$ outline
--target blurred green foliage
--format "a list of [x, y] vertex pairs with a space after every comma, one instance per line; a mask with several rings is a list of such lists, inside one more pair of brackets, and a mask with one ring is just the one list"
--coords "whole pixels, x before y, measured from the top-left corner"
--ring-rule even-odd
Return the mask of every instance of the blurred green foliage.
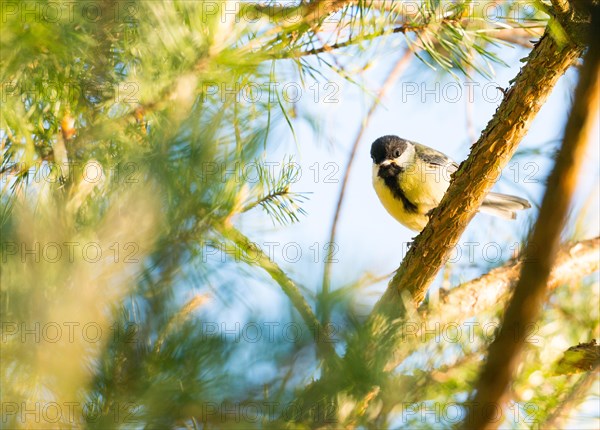
[[[2, 428], [240, 428], [385, 427], [430, 428], [448, 427], [454, 418], [447, 404], [461, 404], [467, 397], [491, 334], [475, 329], [472, 339], [428, 338], [409, 342], [399, 326], [381, 327], [381, 342], [389, 343], [388, 353], [401, 350], [400, 368], [382, 371], [390, 356], [371, 357], [372, 361], [355, 361], [355, 352], [368, 348], [368, 340], [361, 336], [361, 320], [351, 303], [369, 279], [336, 288], [329, 298], [313, 298], [278, 268], [250, 255], [257, 255], [239, 235], [222, 235], [247, 211], [262, 207], [275, 224], [302, 222], [304, 195], [293, 193], [293, 158], [278, 176], [260, 166], [275, 143], [269, 134], [277, 124], [286, 125], [292, 138], [299, 113], [269, 83], [293, 78], [306, 85], [328, 68], [350, 81], [355, 81], [322, 47], [340, 44], [365, 68], [377, 54], [377, 47], [398, 31], [427, 65], [448, 73], [477, 71], [488, 75], [497, 59], [489, 44], [507, 42], [494, 36], [502, 30], [546, 25], [536, 8], [518, 10], [518, 1], [492, 2], [498, 7], [497, 20], [486, 19], [486, 8], [471, 2], [345, 2], [315, 15], [315, 2], [295, 2], [284, 6], [210, 1], [96, 1], [90, 2], [3, 1], [1, 35], [2, 67], [1, 150], [2, 330], [1, 334]], [[556, 393], [566, 391], [577, 376], [550, 377], [557, 350], [598, 332], [597, 283], [561, 287], [550, 303], [538, 330], [542, 339], [561, 339], [550, 355], [543, 343], [532, 345], [514, 387], [514, 401], [536, 405], [518, 420], [504, 416], [507, 427], [534, 426], [557, 407]], [[276, 290], [278, 283], [292, 300], [280, 324], [301, 333], [290, 342], [289, 333], [278, 329], [266, 345], [222, 333], [222, 327], [206, 324], [252, 291], [255, 282]], [[335, 326], [305, 326], [317, 301], [329, 299], [342, 317]], [[258, 165], [259, 181], [244, 183], [214, 173], [222, 164]], [[245, 258], [207, 263], [204, 254], [207, 241], [230, 244]], [[254, 100], [239, 96], [239, 89], [256, 84], [269, 94]], [[318, 340], [331, 340], [334, 347], [317, 352]], [[313, 50], [321, 50], [317, 61], [307, 61]], [[431, 409], [441, 420], [425, 419]]]

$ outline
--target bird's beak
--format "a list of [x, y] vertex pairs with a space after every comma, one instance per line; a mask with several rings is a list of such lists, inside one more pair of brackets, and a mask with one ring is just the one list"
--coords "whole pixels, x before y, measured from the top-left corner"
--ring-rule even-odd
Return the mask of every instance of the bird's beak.
[[378, 165], [382, 167], [383, 167], [391, 165], [393, 162], [393, 160], [385, 160]]

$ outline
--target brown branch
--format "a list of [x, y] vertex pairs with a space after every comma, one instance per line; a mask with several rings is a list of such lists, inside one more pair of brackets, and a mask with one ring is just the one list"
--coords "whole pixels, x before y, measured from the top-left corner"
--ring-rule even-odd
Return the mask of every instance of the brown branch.
[[[523, 262], [522, 260], [493, 270], [477, 279], [467, 282], [447, 292], [441, 291], [441, 300], [443, 304], [440, 311], [434, 312], [450, 319], [449, 315], [466, 318], [479, 313], [507, 299], [518, 279], [518, 275], [522, 268]], [[599, 270], [600, 264], [598, 257], [600, 250], [600, 237], [577, 242], [564, 244], [558, 254], [547, 283], [549, 291], [568, 282], [582, 278]]]
[[[356, 4], [358, 0], [315, 0], [308, 3], [304, 2], [297, 6], [285, 7], [281, 7], [274, 5], [270, 5], [263, 7], [252, 4], [245, 5], [245, 9], [253, 9], [263, 14], [270, 10], [270, 18], [284, 18], [283, 21], [274, 26], [261, 35], [261, 38], [255, 38], [245, 45], [246, 49], [257, 48], [264, 50], [264, 46], [269, 46], [276, 42], [281, 41], [283, 36], [289, 34], [290, 30], [295, 30], [290, 33], [298, 31], [301, 33], [308, 28], [316, 32], [323, 19], [345, 7], [351, 5]], [[269, 37], [275, 35], [276, 37], [269, 42], [262, 42], [262, 37]], [[292, 58], [284, 54], [283, 56], [276, 55], [269, 57], [275, 59]], [[300, 20], [294, 19], [299, 15], [303, 18]], [[292, 38], [297, 38], [298, 34], [293, 34]]]
[[356, 4], [359, 0], [314, 0], [310, 2], [302, 2], [301, 4], [292, 6], [286, 6], [276, 3], [264, 5], [257, 3], [250, 3], [242, 4], [241, 15], [246, 16], [253, 12], [258, 15], [268, 16], [272, 20], [284, 21], [276, 28], [280, 29], [296, 25], [300, 22], [296, 18], [302, 15], [302, 22], [307, 23], [317, 23], [331, 14], [336, 12], [346, 6]]
[[[476, 392], [473, 404], [486, 405], [498, 405], [503, 401], [510, 381], [519, 362], [520, 353], [523, 348], [526, 334], [522, 328], [536, 321], [547, 292], [547, 283], [573, 194], [576, 188], [578, 173], [584, 159], [589, 133], [598, 112], [600, 88], [600, 43], [596, 43], [600, 38], [600, 10], [595, 8], [594, 20], [596, 39], [592, 39], [591, 45], [584, 61], [584, 65], [575, 94], [575, 101], [567, 123], [562, 147], [558, 155], [555, 166], [549, 178], [540, 213], [526, 252], [528, 258], [524, 264], [512, 299], [506, 311], [501, 330], [489, 349], [488, 357], [475, 388]], [[498, 424], [489, 408], [484, 408], [476, 413], [469, 409], [463, 425], [469, 428], [484, 429], [495, 429]]]
[[[441, 290], [440, 295], [441, 305], [432, 311], [423, 305], [419, 310], [419, 317], [431, 327], [438, 322], [449, 321], [459, 323], [508, 301], [513, 291], [522, 267], [523, 261], [517, 261], [495, 269], [476, 279], [458, 286], [449, 291]], [[547, 285], [548, 290], [553, 290], [560, 286], [570, 282], [575, 282], [599, 270], [600, 264], [598, 257], [600, 250], [600, 236], [596, 238], [564, 244], [559, 251]], [[410, 354], [414, 352], [413, 344], [404, 340], [400, 348], [396, 350], [384, 369], [391, 372]], [[411, 327], [411, 340], [416, 344], [421, 343], [423, 326]]]
[[348, 5], [357, 4], [359, 0], [312, 0], [307, 7], [306, 13], [304, 14], [304, 18], [306, 22], [317, 22], [326, 17]]
[[[366, 130], [371, 118], [379, 106], [385, 95], [407, 68], [412, 58], [413, 51], [407, 48], [392, 70], [387, 77], [384, 83], [378, 92], [376, 100], [374, 101], [362, 123], [361, 127], [355, 138], [346, 164], [330, 232], [329, 243], [335, 243], [338, 222], [345, 194], [346, 187], [358, 147], [363, 135]], [[325, 261], [322, 289], [323, 295], [327, 295], [329, 291], [331, 264], [331, 259], [329, 254]], [[323, 318], [325, 324], [328, 320], [328, 313], [325, 309]]]
[[362, 36], [356, 39], [351, 38], [342, 42], [337, 43], [330, 45], [324, 45], [320, 47], [305, 51], [294, 53], [287, 52], [282, 55], [275, 55], [271, 58], [281, 59], [279, 58], [293, 58], [305, 56], [316, 55], [326, 52], [330, 52], [338, 49], [356, 44], [364, 41], [368, 41], [385, 35], [390, 34], [413, 32], [421, 30], [426, 27], [422, 26], [407, 26], [403, 25], [394, 28], [391, 30], [384, 29], [380, 31]]
[[[395, 27], [390, 30], [385, 29], [353, 39], [351, 38], [347, 40], [329, 45], [324, 45], [318, 48], [297, 52], [285, 52], [272, 55], [268, 58], [275, 59], [297, 58], [305, 56], [317, 55], [322, 53], [329, 52], [360, 43], [360, 42], [372, 40], [385, 35], [400, 33], [418, 32], [427, 28], [428, 24], [421, 25], [403, 25]], [[532, 48], [533, 44], [528, 40], [535, 35], [531, 35], [527, 30], [537, 30], [545, 28], [541, 26], [533, 26], [529, 27], [516, 27], [509, 29], [501, 28], [489, 30], [494, 33], [495, 38], [527, 48]]]
[[573, 44], [560, 47], [547, 31], [529, 55], [527, 63], [521, 70], [481, 137], [473, 147], [468, 159], [462, 163], [441, 203], [433, 213], [430, 222], [416, 239], [381, 299], [375, 307], [373, 314], [380, 313], [393, 317], [401, 315], [400, 291], [407, 291], [416, 306], [424, 299], [428, 287], [445, 261], [493, 185], [493, 180], [509, 161], [534, 118], [558, 80], [580, 55], [583, 47]]
[[[245, 8], [255, 10], [259, 13], [265, 14], [267, 11], [272, 18], [276, 17], [281, 18], [300, 12], [303, 17], [303, 23], [310, 26], [316, 34], [318, 30], [315, 26], [322, 19], [349, 5], [357, 4], [358, 0], [316, 0], [304, 5], [289, 7], [249, 5]], [[426, 22], [420, 25], [401, 25], [389, 30], [385, 29], [355, 39], [351, 38], [342, 42], [322, 46], [318, 48], [297, 52], [283, 52], [270, 55], [270, 59], [284, 59], [315, 55], [332, 51], [389, 34], [414, 32], [424, 30], [430, 24]], [[532, 47], [531, 43], [523, 38], [532, 35], [527, 33], [528, 29], [534, 31], [545, 27], [537, 25], [516, 27], [511, 29], [503, 28], [493, 28], [488, 30], [496, 33], [496, 38], [528, 48]], [[286, 28], [297, 24], [278, 25], [268, 31], [266, 35], [276, 34], [280, 33]], [[406, 20], [413, 20], [415, 15], [405, 16]], [[469, 20], [464, 20], [464, 29], [469, 24]], [[453, 17], [447, 21], [455, 21]], [[281, 39], [278, 34], [276, 40]], [[442, 22], [447, 20], [442, 18]]]
[[[359, 335], [348, 346], [345, 360], [352, 360], [368, 363], [370, 367], [386, 368], [396, 347], [396, 341], [382, 341], [382, 337], [393, 336], [400, 320], [404, 317], [408, 308], [416, 307], [423, 299], [428, 287], [458, 241], [462, 233], [494, 183], [494, 179], [510, 159], [529, 126], [559, 79], [581, 54], [583, 47], [577, 44], [559, 45], [547, 30], [530, 54], [527, 62], [521, 70], [477, 143], [473, 146], [469, 158], [461, 165], [441, 203], [434, 212], [429, 223], [416, 239], [384, 293], [372, 311]], [[379, 369], [369, 369], [375, 373]]]

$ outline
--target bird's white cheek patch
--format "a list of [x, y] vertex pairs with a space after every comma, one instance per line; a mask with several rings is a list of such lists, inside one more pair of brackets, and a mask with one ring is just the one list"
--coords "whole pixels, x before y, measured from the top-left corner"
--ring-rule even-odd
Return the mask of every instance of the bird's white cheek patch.
[[411, 155], [408, 150], [405, 150], [398, 158], [394, 159], [394, 162], [398, 165], [403, 167], [408, 167], [409, 164], [413, 164], [409, 161], [411, 160]]

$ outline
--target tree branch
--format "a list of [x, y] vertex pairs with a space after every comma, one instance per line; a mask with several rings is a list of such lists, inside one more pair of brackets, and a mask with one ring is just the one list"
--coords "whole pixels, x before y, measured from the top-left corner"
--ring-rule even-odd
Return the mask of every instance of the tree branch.
[[[519, 273], [522, 269], [523, 261], [521, 260], [493, 270], [481, 277], [458, 286], [447, 292], [442, 291], [441, 300], [443, 304], [435, 314], [444, 315], [444, 318], [452, 319], [451, 316], [461, 316], [467, 318], [486, 310], [498, 303], [506, 300], [517, 282]], [[571, 281], [580, 279], [595, 272], [600, 269], [600, 262], [597, 257], [600, 250], [600, 237], [577, 242], [564, 244], [557, 254], [555, 263], [547, 283], [549, 291]], [[433, 313], [428, 318], [433, 317]]]
[[199, 294], [196, 294], [189, 300], [186, 303], [176, 314], [172, 316], [166, 325], [159, 334], [154, 346], [154, 352], [159, 353], [162, 346], [167, 337], [175, 330], [179, 327], [191, 316], [192, 312], [208, 300], [208, 296]]
[[358, 0], [314, 0], [310, 2], [303, 2], [299, 5], [289, 6], [282, 5], [276, 2], [265, 5], [253, 3], [242, 4], [242, 12], [245, 16], [252, 11], [257, 14], [268, 16], [271, 19], [278, 19], [284, 22], [283, 27], [293, 25], [297, 23], [296, 16], [302, 16], [305, 23], [315, 23], [348, 5], [359, 3]]
[[407, 291], [416, 306], [424, 299], [427, 289], [491, 188], [497, 175], [509, 161], [534, 118], [558, 80], [581, 54], [583, 47], [573, 44], [560, 47], [547, 31], [529, 55], [527, 64], [523, 67], [478, 141], [473, 147], [468, 159], [462, 163], [441, 203], [434, 211], [428, 224], [413, 244], [372, 314], [381, 313], [391, 318], [401, 315], [400, 291]]
[[304, 18], [306, 22], [317, 22], [324, 18], [348, 5], [357, 4], [359, 0], [313, 0], [308, 4]]
[[567, 0], [550, 0], [553, 8], [555, 12], [559, 14], [563, 14], [567, 12], [569, 9], [569, 5]]
[[[278, 59], [297, 58], [306, 56], [317, 55], [322, 53], [329, 52], [360, 43], [360, 42], [372, 40], [385, 35], [400, 33], [404, 34], [412, 32], [420, 32], [427, 28], [428, 24], [421, 25], [402, 25], [395, 27], [391, 30], [385, 29], [353, 39], [351, 38], [347, 40], [329, 45], [324, 45], [320, 47], [304, 51], [294, 52], [283, 52], [271, 55], [270, 59]], [[537, 25], [528, 27], [516, 27], [509, 29], [504, 28], [490, 29], [489, 32], [494, 33], [494, 37], [501, 40], [528, 48], [533, 46], [528, 40], [533, 36], [526, 31], [545, 28]]]
[[[437, 309], [431, 310], [424, 306], [419, 309], [419, 316], [423, 321], [427, 321], [429, 328], [438, 322], [449, 321], [459, 323], [507, 301], [512, 293], [522, 267], [523, 261], [517, 261], [495, 269], [477, 279], [465, 283], [456, 287], [449, 291], [441, 290], [441, 304]], [[547, 283], [548, 290], [553, 290], [560, 286], [570, 282], [575, 282], [599, 270], [600, 264], [598, 257], [600, 250], [600, 236], [596, 238], [564, 244], [557, 254], [557, 258]], [[385, 368], [386, 371], [392, 371], [414, 350], [409, 342], [405, 340], [401, 349], [397, 349]], [[423, 326], [411, 327], [411, 338], [416, 343], [421, 342]]]
[[[600, 23], [600, 10], [595, 7], [593, 28], [596, 34], [587, 53], [576, 91], [574, 104], [567, 123], [563, 143], [547, 186], [539, 216], [526, 252], [528, 259], [524, 264], [512, 299], [506, 311], [503, 324], [499, 334], [490, 346], [488, 357], [475, 388], [474, 404], [485, 405], [498, 405], [505, 396], [508, 385], [517, 366], [526, 335], [522, 328], [536, 320], [547, 292], [547, 283], [555, 257], [556, 251], [576, 186], [578, 173], [583, 161], [590, 131], [599, 109], [600, 75]], [[484, 408], [476, 413], [469, 409], [463, 425], [468, 424], [469, 428], [486, 429], [496, 428], [498, 424], [494, 419], [491, 410]]]
[[217, 226], [217, 228], [222, 235], [232, 241], [243, 253], [247, 258], [251, 253], [249, 260], [267, 272], [271, 277], [281, 288], [288, 297], [309, 328], [313, 331], [315, 340], [318, 348], [324, 353], [322, 356], [333, 359], [339, 358], [336, 353], [331, 339], [327, 336], [327, 332], [325, 331], [296, 285], [275, 262], [270, 259], [257, 245], [252, 242], [238, 230], [233, 227], [227, 226]]
[[408, 32], [415, 32], [423, 29], [426, 26], [409, 26], [403, 25], [394, 28], [391, 30], [383, 29], [380, 31], [373, 33], [354, 39], [351, 38], [342, 42], [337, 43], [330, 45], [324, 45], [320, 47], [305, 51], [301, 51], [296, 53], [288, 52], [283, 53], [284, 55], [275, 55], [271, 58], [279, 59], [286, 58], [295, 58], [304, 56], [317, 55], [326, 52], [328, 52], [356, 44], [360, 42], [367, 41], [383, 36], [383, 35], [401, 33], [405, 34]]

